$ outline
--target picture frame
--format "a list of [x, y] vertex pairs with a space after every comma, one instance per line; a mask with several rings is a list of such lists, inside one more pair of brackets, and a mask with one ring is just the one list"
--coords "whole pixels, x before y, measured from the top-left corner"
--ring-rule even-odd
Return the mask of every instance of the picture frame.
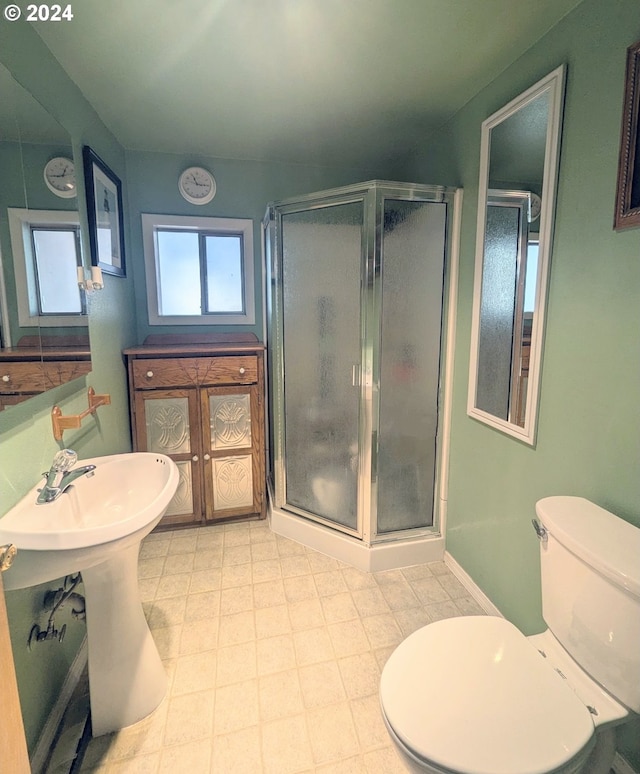
[[640, 40], [627, 49], [627, 53], [624, 98], [615, 207], [614, 222], [614, 231], [640, 226], [640, 122], [639, 118], [640, 108]]
[[83, 146], [83, 161], [91, 256], [91, 264], [100, 268], [105, 273], [126, 278], [122, 193], [122, 185], [120, 180], [98, 155], [88, 146]]

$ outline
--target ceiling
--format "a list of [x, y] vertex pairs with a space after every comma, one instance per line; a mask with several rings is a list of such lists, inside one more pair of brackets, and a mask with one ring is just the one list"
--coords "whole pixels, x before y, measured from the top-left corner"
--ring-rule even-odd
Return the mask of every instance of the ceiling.
[[84, 0], [73, 4], [74, 19], [70, 22], [35, 24], [39, 35], [124, 148], [232, 158], [363, 166], [404, 156], [459, 110], [477, 92], [495, 78], [581, 0], [390, 0]]

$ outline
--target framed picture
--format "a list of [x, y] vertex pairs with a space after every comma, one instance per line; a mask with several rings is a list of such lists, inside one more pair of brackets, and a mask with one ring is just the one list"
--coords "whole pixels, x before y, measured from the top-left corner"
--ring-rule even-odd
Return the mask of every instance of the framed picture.
[[126, 277], [123, 223], [122, 185], [119, 179], [89, 146], [83, 146], [83, 159], [89, 230], [89, 236], [92, 265], [100, 267], [103, 272], [122, 277]]
[[640, 107], [640, 41], [627, 48], [627, 55], [624, 98], [615, 211], [614, 222], [614, 230], [640, 226], [640, 123], [639, 119]]

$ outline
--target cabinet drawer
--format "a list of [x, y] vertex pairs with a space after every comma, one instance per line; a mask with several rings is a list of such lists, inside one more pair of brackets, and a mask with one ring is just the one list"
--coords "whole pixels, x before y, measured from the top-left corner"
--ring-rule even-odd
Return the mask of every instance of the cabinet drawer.
[[150, 389], [163, 387], [223, 385], [228, 384], [251, 384], [257, 382], [258, 368], [257, 358], [254, 354], [245, 356], [217, 357], [140, 359], [132, 361], [133, 383], [135, 389]]
[[91, 370], [91, 360], [62, 360], [60, 361], [27, 361], [17, 362], [3, 361], [0, 365], [0, 394], [21, 393], [38, 393], [66, 383], [71, 380], [88, 374]]

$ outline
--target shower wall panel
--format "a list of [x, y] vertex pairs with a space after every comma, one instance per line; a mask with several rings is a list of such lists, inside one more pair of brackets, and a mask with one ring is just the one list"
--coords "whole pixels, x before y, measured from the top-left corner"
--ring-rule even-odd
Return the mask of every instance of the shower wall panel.
[[433, 525], [433, 512], [438, 412], [438, 399], [446, 211], [446, 204], [385, 199], [384, 206], [381, 254], [381, 277], [382, 299], [381, 311], [380, 384], [377, 474], [377, 534]]

